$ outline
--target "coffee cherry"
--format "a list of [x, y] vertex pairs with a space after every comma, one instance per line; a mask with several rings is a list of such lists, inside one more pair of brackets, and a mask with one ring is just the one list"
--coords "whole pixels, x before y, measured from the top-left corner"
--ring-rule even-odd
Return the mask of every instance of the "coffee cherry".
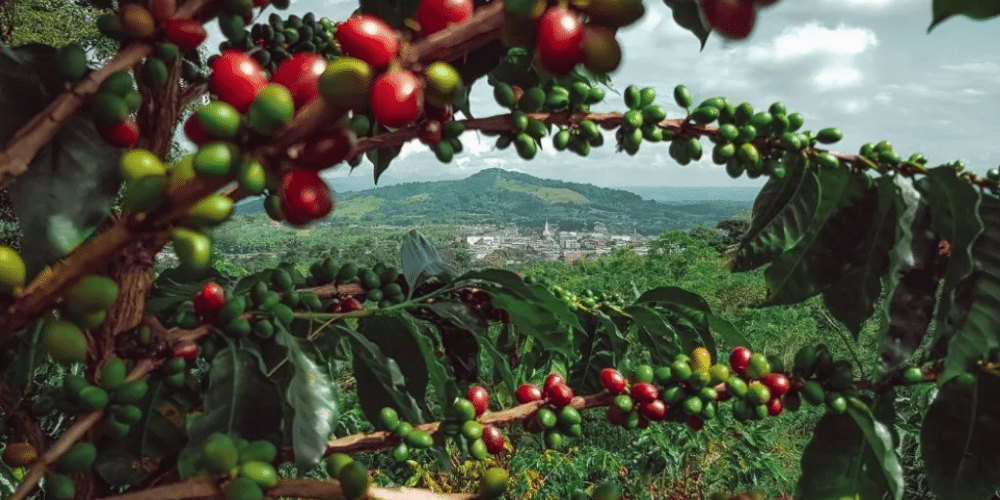
[[781, 414], [784, 406], [781, 397], [773, 397], [767, 404], [768, 411], [768, 415], [773, 417]]
[[295, 109], [299, 109], [304, 105], [319, 95], [319, 79], [327, 67], [328, 62], [326, 58], [318, 54], [312, 53], [298, 53], [280, 63], [271, 79], [271, 83], [281, 84], [288, 89], [293, 98]]
[[772, 372], [771, 371], [771, 366], [766, 356], [761, 353], [752, 353], [744, 371], [745, 371], [745, 375], [752, 379], [760, 379]]
[[630, 393], [631, 398], [636, 402], [641, 404], [651, 402], [657, 399], [659, 395], [658, 389], [651, 383], [640, 382], [632, 386]]
[[189, 363], [193, 363], [196, 360], [198, 352], [198, 346], [193, 342], [185, 342], [175, 346], [172, 352], [172, 356], [176, 358], [181, 358]]
[[763, 377], [761, 381], [770, 391], [773, 397], [780, 397], [786, 394], [791, 389], [791, 384], [787, 376], [782, 373], [779, 373], [771, 373]]
[[344, 55], [360, 59], [377, 69], [385, 68], [397, 54], [399, 49], [399, 35], [392, 27], [376, 16], [368, 14], [360, 14], [350, 18], [338, 26], [334, 36]]
[[357, 135], [347, 127], [338, 127], [333, 130], [315, 135], [306, 141], [306, 145], [301, 154], [296, 160], [296, 165], [302, 168], [314, 170], [323, 170], [331, 167], [350, 157], [357, 145]]
[[622, 56], [622, 50], [613, 30], [605, 26], [598, 26], [587, 24], [584, 28], [582, 41], [583, 63], [586, 69], [596, 74], [610, 73], [616, 71], [621, 64]]
[[548, 375], [543, 385], [543, 393], [547, 393], [552, 386], [560, 384], [565, 384], [566, 382], [563, 376], [557, 373], [553, 373]]
[[420, 27], [421, 32], [426, 36], [442, 30], [453, 24], [457, 24], [465, 21], [472, 15], [474, 8], [473, 0], [422, 0], [417, 8], [416, 19]]
[[667, 408], [663, 401], [657, 399], [652, 401], [640, 404], [639, 411], [643, 416], [652, 421], [661, 421], [666, 418]]
[[415, 74], [407, 70], [401, 69], [394, 69], [386, 72], [377, 77], [372, 85], [371, 100], [370, 105], [376, 121], [385, 126], [395, 128], [403, 127], [413, 122], [421, 114], [424, 103], [424, 95], [423, 84]]
[[740, 346], [733, 349], [733, 350], [730, 356], [730, 366], [732, 367], [733, 371], [740, 375], [744, 375], [752, 353], [748, 348]]
[[551, 404], [557, 408], [561, 408], [570, 404], [574, 396], [572, 389], [567, 384], [555, 384], [545, 391], [545, 395]]
[[358, 111], [370, 105], [370, 92], [374, 76], [372, 66], [362, 60], [351, 57], [340, 57], [330, 62], [319, 79], [319, 92], [333, 107]]
[[122, 6], [119, 13], [122, 29], [132, 38], [145, 38], [150, 37], [155, 33], [156, 27], [156, 23], [150, 11], [140, 4], [130, 3]]
[[582, 46], [583, 36], [583, 26], [578, 15], [566, 7], [557, 6], [548, 9], [539, 21], [537, 35], [537, 44], [536, 48], [540, 62], [547, 71], [559, 75], [567, 74], [579, 63], [583, 61], [584, 54]]
[[168, 20], [164, 25], [166, 39], [171, 43], [178, 46], [179, 49], [185, 51], [196, 49], [207, 37], [207, 32], [201, 23], [192, 19], [178, 18]]
[[484, 499], [489, 500], [500, 498], [505, 493], [508, 488], [509, 482], [509, 475], [507, 471], [498, 467], [494, 467], [487, 470], [484, 474], [483, 479], [480, 485], [479, 496]]
[[333, 210], [333, 198], [329, 187], [316, 171], [309, 170], [292, 170], [284, 174], [281, 195], [281, 212], [292, 225], [302, 225], [314, 220], [325, 217]]
[[542, 392], [535, 384], [524, 384], [519, 386], [516, 392], [516, 398], [519, 404], [525, 404], [536, 401], [542, 400]]
[[486, 412], [489, 406], [489, 401], [490, 397], [486, 389], [480, 386], [471, 386], [467, 392], [466, 399], [473, 403], [476, 413], [476, 417], [480, 416]]
[[6, 446], [1, 460], [7, 465], [14, 468], [28, 467], [34, 463], [39, 457], [36, 449], [30, 443], [11, 443]]
[[701, 430], [704, 426], [704, 421], [700, 418], [696, 416], [691, 416], [687, 421], [687, 425], [689, 429], [696, 432]]
[[440, 121], [432, 119], [424, 121], [421, 125], [418, 137], [421, 142], [429, 146], [434, 146], [441, 142], [443, 136], [442, 133], [442, 125]]
[[505, 442], [504, 440], [504, 436], [498, 428], [492, 425], [487, 425], [483, 427], [482, 440], [486, 446], [487, 452], [494, 455], [501, 453], [503, 451]]
[[619, 394], [624, 391], [626, 383], [624, 376], [619, 372], [612, 368], [604, 368], [600, 373], [600, 379], [603, 386], [608, 390], [610, 394], [615, 395]]
[[241, 113], [247, 113], [258, 94], [268, 83], [264, 75], [264, 70], [257, 61], [242, 51], [236, 50], [226, 50], [211, 64], [212, 72], [209, 78], [209, 84], [211, 91], [223, 101], [231, 105]]
[[140, 134], [139, 128], [135, 120], [129, 118], [124, 121], [117, 124], [109, 125], [101, 128], [100, 132], [103, 140], [110, 145], [117, 148], [128, 148], [133, 146], [138, 142]]
[[744, 39], [749, 36], [755, 24], [756, 16], [753, 0], [699, 0], [699, 5], [710, 27], [724, 37], [732, 39]]
[[461, 89], [462, 85], [462, 81], [461, 76], [455, 68], [449, 64], [444, 62], [439, 61], [430, 64], [424, 71], [424, 77], [426, 81], [425, 100], [428, 104], [441, 108], [446, 106], [453, 102]]
[[225, 291], [220, 285], [215, 282], [208, 282], [203, 287], [196, 298], [201, 297], [204, 310], [198, 311], [196, 306], [196, 312], [200, 315], [215, 313], [221, 309], [226, 303]]

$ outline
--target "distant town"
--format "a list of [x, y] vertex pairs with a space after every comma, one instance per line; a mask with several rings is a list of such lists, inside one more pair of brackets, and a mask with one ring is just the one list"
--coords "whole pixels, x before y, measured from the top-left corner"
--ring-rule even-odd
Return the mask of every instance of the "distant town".
[[603, 224], [598, 222], [591, 232], [560, 231], [546, 223], [543, 229], [521, 228], [513, 224], [498, 227], [494, 225], [476, 226], [459, 226], [465, 238], [471, 258], [476, 261], [488, 260], [498, 254], [515, 255], [519, 258], [504, 258], [504, 264], [517, 264], [532, 260], [560, 261], [570, 263], [607, 254], [619, 248], [632, 248], [637, 254], [646, 255], [648, 238], [638, 234], [611, 234]]

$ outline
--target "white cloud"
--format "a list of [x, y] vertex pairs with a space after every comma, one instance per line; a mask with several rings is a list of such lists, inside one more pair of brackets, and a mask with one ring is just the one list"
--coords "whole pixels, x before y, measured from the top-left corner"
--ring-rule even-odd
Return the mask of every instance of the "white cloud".
[[922, 0], [822, 0], [822, 3], [826, 6], [838, 7], [844, 10], [882, 10], [904, 6], [908, 4], [917, 4], [924, 5], [926, 2]]
[[856, 56], [878, 45], [878, 38], [871, 30], [863, 28], [852, 28], [842, 25], [832, 29], [822, 26], [815, 21], [804, 25], [787, 27], [768, 45], [750, 48], [748, 56], [751, 62], [780, 63], [808, 57], [829, 55]]
[[817, 86], [819, 91], [824, 91], [834, 89], [839, 89], [858, 86], [862, 79], [862, 75], [860, 71], [854, 67], [837, 65], [824, 68], [813, 77], [813, 81]]

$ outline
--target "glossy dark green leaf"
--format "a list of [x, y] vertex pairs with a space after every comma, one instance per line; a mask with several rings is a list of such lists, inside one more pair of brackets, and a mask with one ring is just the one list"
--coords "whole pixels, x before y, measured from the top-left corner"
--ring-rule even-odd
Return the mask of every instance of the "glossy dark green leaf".
[[901, 488], [893, 495], [877, 456], [853, 415], [828, 412], [818, 423], [811, 439], [803, 452], [801, 460], [801, 471], [795, 497], [813, 500], [839, 500], [857, 495], [864, 500], [880, 500], [887, 497], [901, 498]]
[[508, 311], [512, 322], [524, 335], [535, 338], [545, 349], [549, 349], [562, 355], [569, 359], [574, 359], [577, 355], [570, 346], [570, 335], [568, 329], [553, 318], [550, 310], [537, 303], [528, 301], [505, 292], [497, 291], [491, 291], [492, 303], [494, 307]]
[[279, 325], [274, 340], [287, 349], [287, 358], [294, 372], [285, 390], [285, 400], [291, 407], [293, 412], [291, 437], [296, 467], [301, 471], [312, 470], [323, 458], [336, 421], [340, 414], [340, 404], [338, 396], [334, 391], [335, 383], [326, 370], [315, 362], [306, 351], [310, 349], [310, 344], [303, 339], [294, 337]]
[[803, 236], [806, 229], [810, 224], [820, 201], [820, 184], [815, 170], [804, 165], [805, 160], [795, 155], [788, 164], [789, 173], [784, 180], [769, 180], [755, 201], [751, 226], [740, 243], [732, 269], [737, 272], [751, 270], [768, 263], [783, 253], [792, 249]]
[[951, 255], [948, 260], [945, 273], [937, 320], [942, 321], [955, 305], [958, 285], [970, 275], [974, 268], [972, 253], [973, 244], [983, 231], [983, 223], [978, 214], [978, 207], [980, 203], [980, 192], [965, 179], [958, 177], [957, 171], [953, 167], [943, 166], [930, 169], [925, 177], [915, 182], [915, 186], [923, 195], [930, 207], [931, 223], [930, 229], [936, 233], [939, 238], [950, 243]]
[[426, 411], [425, 402], [429, 380], [428, 370], [424, 357], [415, 355], [421, 352], [422, 347], [415, 337], [419, 334], [414, 330], [416, 326], [399, 316], [376, 315], [359, 318], [357, 331], [376, 345], [384, 356], [395, 360], [404, 378], [406, 390], [410, 397], [419, 402], [421, 408]]
[[753, 349], [751, 344], [744, 334], [737, 329], [732, 323], [724, 319], [713, 313], [709, 313], [709, 325], [712, 332], [719, 335], [729, 347], [736, 347], [741, 346]]
[[353, 370], [357, 385], [357, 394], [362, 410], [369, 422], [377, 423], [380, 410], [386, 406], [393, 407], [405, 420], [412, 422], [424, 422], [426, 418], [423, 402], [415, 400], [408, 391], [405, 377], [397, 361], [385, 355], [379, 346], [358, 332], [342, 326], [335, 327], [346, 334], [351, 341], [353, 357]]
[[496, 345], [489, 335], [489, 323], [472, 309], [469, 305], [462, 302], [450, 301], [438, 301], [427, 306], [437, 314], [453, 323], [455, 326], [471, 333], [477, 342], [481, 352], [485, 353], [490, 359], [498, 378], [512, 390], [516, 390], [515, 380], [512, 373], [509, 361], [498, 349]]
[[374, 182], [376, 185], [380, 177], [387, 169], [391, 163], [401, 152], [401, 147], [388, 147], [375, 150], [369, 150], [366, 154], [374, 166]]
[[[874, 208], [864, 200], [857, 202], [859, 210], [848, 211], [846, 222], [864, 228], [866, 235], [842, 274], [823, 293], [824, 303], [834, 317], [840, 321], [857, 337], [864, 322], [873, 315], [876, 303], [882, 293], [882, 277], [888, 269], [890, 252], [896, 241], [898, 218], [902, 201], [899, 188], [894, 182], [895, 177], [883, 176], [876, 180], [876, 188], [869, 194], [875, 198]], [[868, 207], [873, 209], [869, 214]]]
[[[90, 112], [80, 112], [63, 125], [52, 139], [42, 147], [23, 173], [7, 188], [12, 208], [17, 215], [23, 235], [20, 253], [25, 262], [29, 281], [47, 265], [63, 257], [93, 234], [108, 216], [116, 198], [122, 180], [117, 163], [122, 150], [107, 145], [100, 136]], [[45, 45], [29, 44], [17, 48], [0, 50], [0, 109], [4, 110], [0, 125], [0, 146], [7, 146], [17, 131], [51, 103], [64, 89], [64, 80], [56, 61], [56, 49]]]
[[424, 236], [416, 230], [411, 230], [404, 239], [400, 254], [402, 271], [411, 291], [430, 277], [441, 276], [443, 281], [449, 281], [454, 275], [453, 267], [442, 260], [435, 246]]
[[678, 334], [666, 318], [656, 309], [646, 305], [639, 304], [626, 307], [624, 311], [631, 316], [634, 324], [638, 329], [638, 340], [651, 354], [655, 358], [672, 359], [688, 346], [682, 347], [679, 343]]
[[512, 296], [531, 303], [544, 310], [548, 311], [556, 319], [574, 329], [582, 328], [572, 309], [564, 302], [554, 296], [550, 290], [540, 284], [526, 285], [520, 276], [510, 271], [498, 269], [486, 269], [468, 272], [455, 280], [458, 281], [473, 280], [493, 284]]
[[219, 351], [212, 359], [208, 375], [209, 384], [204, 396], [204, 409], [202, 414], [193, 419], [188, 429], [189, 440], [188, 447], [196, 449], [213, 433], [217, 432], [238, 435], [248, 440], [266, 439], [280, 444], [280, 435], [276, 431], [281, 428], [283, 399], [277, 386], [262, 370], [260, 356], [246, 349], [231, 346]]
[[928, 206], [909, 180], [900, 180], [896, 182], [900, 188], [902, 207], [899, 218], [897, 243], [890, 254], [889, 271], [884, 282], [888, 297], [883, 303], [883, 325], [881, 333], [881, 360], [886, 371], [906, 361], [915, 348], [920, 345], [931, 321], [935, 305], [938, 283], [937, 264], [938, 241], [930, 230], [930, 211]]
[[948, 349], [942, 380], [948, 380], [964, 372], [991, 350], [1000, 347], [1000, 202], [994, 197], [984, 197], [979, 207], [979, 214], [987, 229], [980, 238], [976, 241], [972, 250], [977, 270], [969, 280], [971, 295], [969, 302], [959, 301], [967, 313], [963, 321], [957, 325], [948, 342]]
[[904, 492], [904, 485], [903, 470], [899, 457], [896, 453], [892, 433], [886, 424], [876, 419], [869, 408], [861, 408], [851, 405], [848, 409], [848, 413], [854, 420], [864, 437], [866, 444], [878, 466], [875, 470], [868, 470], [872, 474], [881, 474], [880, 482], [884, 481], [888, 488], [892, 499], [901, 500]]
[[697, 0], [664, 0], [664, 2], [672, 11], [673, 18], [676, 23], [683, 28], [688, 30], [697, 37], [703, 50], [710, 33], [710, 29], [703, 23]]
[[956, 380], [944, 384], [928, 410], [921, 429], [921, 453], [924, 461], [928, 484], [938, 498], [950, 500], [988, 500], [1000, 486], [1000, 389], [996, 376], [980, 373], [973, 384], [965, 385]]
[[[858, 230], [860, 225], [855, 220], [837, 216], [844, 207], [850, 207], [863, 196], [867, 184], [863, 174], [843, 169], [820, 169], [816, 174], [819, 184], [819, 200], [812, 217], [791, 251], [779, 256], [765, 272], [765, 277], [769, 287], [770, 295], [766, 301], [766, 305], [780, 305], [797, 303], [819, 293], [843, 272], [854, 243], [862, 240], [864, 232]], [[850, 248], [847, 252], [836, 252], [840, 245]]]
[[928, 28], [928, 32], [932, 31], [938, 24], [951, 17], [957, 15], [963, 15], [971, 19], [982, 20], [991, 18], [1000, 15], [1000, 0], [933, 0], [932, 5], [932, 22]]
[[703, 297], [697, 294], [678, 287], [661, 287], [645, 292], [636, 300], [636, 304], [643, 303], [655, 303], [655, 307], [665, 313], [662, 317], [667, 318], [677, 335], [684, 353], [690, 353], [695, 347], [704, 346], [711, 355], [712, 359], [718, 359], [717, 347], [709, 326], [710, 307]]
[[[445, 362], [437, 356], [434, 340], [435, 332], [434, 327], [431, 323], [419, 320], [406, 312], [402, 317], [413, 326], [414, 338], [419, 345], [421, 354], [424, 359], [429, 379], [429, 387], [433, 389], [438, 401], [452, 401], [457, 395], [458, 391], [454, 375], [448, 368]], [[503, 367], [509, 371], [509, 365]]]
[[568, 382], [575, 391], [582, 393], [593, 393], [601, 390], [600, 372], [603, 368], [611, 366], [618, 366], [621, 356], [628, 348], [627, 343], [618, 323], [605, 313], [599, 310], [589, 312], [580, 310], [581, 322], [586, 325], [587, 330], [574, 335], [574, 346], [580, 354], [580, 359], [569, 367], [568, 374]]

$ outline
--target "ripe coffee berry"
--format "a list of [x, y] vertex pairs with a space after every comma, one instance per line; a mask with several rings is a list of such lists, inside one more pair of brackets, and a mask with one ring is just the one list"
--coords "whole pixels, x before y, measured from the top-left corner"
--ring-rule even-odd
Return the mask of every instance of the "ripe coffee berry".
[[565, 384], [565, 380], [563, 376], [557, 373], [551, 373], [546, 379], [543, 386], [543, 392], [547, 393], [551, 386], [559, 384]]
[[624, 391], [626, 383], [624, 376], [619, 372], [612, 368], [604, 368], [600, 373], [600, 379], [603, 386], [608, 390], [610, 394], [615, 395], [619, 394]]
[[504, 437], [501, 431], [496, 427], [492, 425], [483, 426], [482, 438], [488, 452], [495, 455], [503, 451], [504, 445]]
[[730, 364], [734, 372], [740, 375], [744, 375], [752, 353], [750, 349], [741, 346], [733, 349], [730, 356]]
[[524, 384], [517, 388], [516, 395], [517, 401], [521, 404], [526, 404], [532, 402], [542, 400], [542, 393], [540, 389], [533, 384]]
[[574, 396], [573, 391], [566, 384], [562, 383], [551, 386], [548, 390], [545, 391], [545, 395], [552, 405], [558, 408], [562, 408], [570, 404]]
[[636, 402], [641, 404], [644, 403], [649, 403], [657, 399], [659, 395], [659, 391], [653, 384], [641, 382], [633, 385], [630, 392], [631, 398]]
[[473, 405], [476, 411], [476, 417], [481, 416], [489, 408], [489, 400], [490, 398], [488, 392], [482, 386], [472, 386], [468, 391], [466, 397]]

